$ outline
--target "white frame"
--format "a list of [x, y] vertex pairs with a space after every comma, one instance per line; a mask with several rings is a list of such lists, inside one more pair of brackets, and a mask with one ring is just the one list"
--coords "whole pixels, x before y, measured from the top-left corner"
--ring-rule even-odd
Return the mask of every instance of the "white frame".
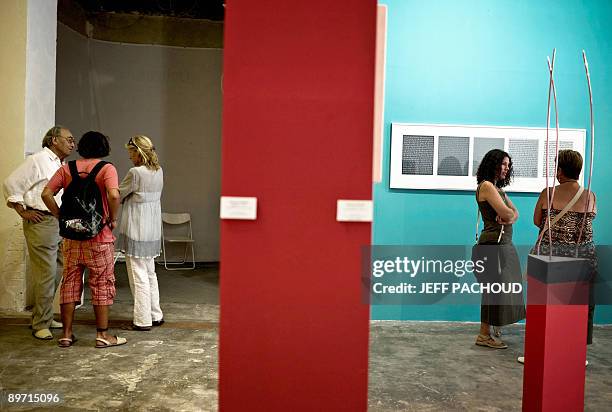
[[[504, 150], [508, 152], [509, 139], [538, 140], [538, 178], [514, 177], [513, 181], [505, 190], [509, 192], [534, 192], [538, 193], [545, 188], [544, 160], [546, 135], [546, 128], [491, 126], [478, 126], [423, 124], [391, 123], [390, 189], [422, 189], [445, 190], [467, 190], [472, 191], [476, 189], [476, 179], [472, 169], [473, 161], [474, 137], [499, 138], [504, 138]], [[402, 174], [402, 151], [403, 139], [404, 135], [427, 136], [434, 136], [434, 154], [433, 175], [416, 175]], [[469, 137], [468, 176], [438, 176], [438, 142], [440, 136]], [[586, 129], [559, 129], [559, 141], [571, 141], [574, 149], [581, 153], [584, 159], [585, 151]], [[549, 132], [549, 139], [553, 148], [557, 133], [553, 127]], [[554, 176], [549, 176], [549, 185], [554, 184]], [[580, 174], [580, 183], [582, 184], [584, 174]]]

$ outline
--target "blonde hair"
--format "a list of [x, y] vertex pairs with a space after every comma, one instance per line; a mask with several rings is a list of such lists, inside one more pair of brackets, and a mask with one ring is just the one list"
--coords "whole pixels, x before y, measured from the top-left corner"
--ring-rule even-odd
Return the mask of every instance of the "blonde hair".
[[148, 168], [152, 170], [156, 170], [160, 169], [160, 166], [158, 157], [151, 139], [146, 136], [142, 135], [136, 135], [131, 138], [125, 146], [125, 147], [129, 149], [136, 150], [139, 154], [142, 160], [142, 164]]

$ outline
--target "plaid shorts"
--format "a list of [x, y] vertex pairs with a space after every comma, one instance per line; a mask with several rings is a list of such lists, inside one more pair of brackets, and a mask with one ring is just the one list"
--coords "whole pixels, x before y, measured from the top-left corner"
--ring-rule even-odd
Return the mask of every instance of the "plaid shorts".
[[112, 305], [115, 294], [114, 255], [114, 243], [105, 243], [89, 240], [82, 241], [63, 239], [62, 250], [64, 259], [63, 274], [60, 295], [60, 304], [71, 303], [80, 303], [83, 287], [83, 273], [85, 268], [89, 269], [89, 285], [91, 292], [93, 305]]

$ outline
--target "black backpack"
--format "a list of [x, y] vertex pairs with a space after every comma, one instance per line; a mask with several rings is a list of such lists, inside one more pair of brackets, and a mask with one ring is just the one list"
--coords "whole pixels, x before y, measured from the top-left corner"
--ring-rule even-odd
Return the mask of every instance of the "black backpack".
[[107, 223], [104, 219], [104, 215], [102, 195], [98, 186], [95, 181], [98, 172], [109, 162], [101, 161], [96, 164], [86, 177], [81, 177], [77, 169], [75, 160], [68, 162], [72, 180], [63, 192], [59, 219], [60, 235], [64, 238], [75, 240], [86, 240], [95, 237], [103, 228]]

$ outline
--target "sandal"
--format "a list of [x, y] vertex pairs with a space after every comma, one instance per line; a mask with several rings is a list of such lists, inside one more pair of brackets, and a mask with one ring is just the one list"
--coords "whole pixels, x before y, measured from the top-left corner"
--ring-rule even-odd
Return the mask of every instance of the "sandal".
[[479, 334], [477, 337], [475, 344], [479, 346], [490, 347], [490, 348], [499, 349], [506, 349], [508, 346], [504, 343], [502, 341], [496, 340], [491, 336], [489, 335], [485, 335]]
[[95, 347], [98, 348], [107, 348], [109, 347], [122, 345], [127, 343], [127, 339], [122, 337], [114, 336], [116, 340], [116, 342], [114, 343], [106, 339], [102, 338], [96, 338], [96, 343]]
[[62, 348], [66, 348], [70, 347], [75, 343], [77, 342], [77, 338], [73, 335], [71, 335], [71, 338], [59, 338], [58, 341], [58, 347]]

